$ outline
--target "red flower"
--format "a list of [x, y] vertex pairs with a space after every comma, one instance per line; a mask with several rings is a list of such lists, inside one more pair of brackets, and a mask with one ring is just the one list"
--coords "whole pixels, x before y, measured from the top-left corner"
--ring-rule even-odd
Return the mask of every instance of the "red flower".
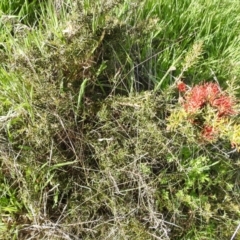
[[[207, 125], [204, 114], [216, 114], [220, 118], [233, 115], [238, 113], [233, 109], [235, 104], [235, 100], [223, 92], [220, 87], [217, 83], [211, 83], [211, 82], [203, 84], [196, 85], [192, 88], [188, 90], [186, 85], [180, 80], [177, 86], [179, 91], [184, 92], [181, 103], [185, 110], [189, 114], [188, 119], [192, 125], [195, 125], [198, 129], [201, 128], [200, 134], [203, 139], [209, 141], [216, 140], [219, 136], [219, 132], [221, 129], [216, 128], [215, 130], [213, 126]], [[211, 108], [216, 111], [209, 112], [208, 109]], [[232, 143], [232, 146], [235, 146], [235, 143]], [[200, 112], [199, 110], [204, 109]], [[206, 105], [206, 112], [205, 110]]]
[[218, 84], [214, 83], [205, 83], [203, 86], [204, 88], [206, 100], [208, 100], [210, 102], [214, 100], [216, 98], [217, 98], [220, 93], [220, 88]]
[[209, 82], [211, 83], [206, 83], [202, 85], [198, 85], [194, 86], [187, 94], [186, 93], [184, 107], [187, 112], [195, 113], [197, 110], [201, 109], [204, 105], [208, 103], [213, 107], [217, 107], [219, 112], [220, 116], [233, 114], [234, 112], [232, 109], [232, 105], [233, 103], [229, 97], [221, 95], [221, 90], [218, 84]]
[[205, 125], [207, 126], [204, 126], [202, 131], [201, 134], [204, 139], [209, 140], [213, 140], [214, 137], [216, 133], [214, 130], [215, 129], [211, 126]]
[[229, 96], [223, 95], [213, 101], [211, 105], [214, 107], [216, 107], [218, 110], [218, 115], [219, 117], [232, 115], [237, 113], [233, 110], [233, 108], [232, 107], [234, 103], [232, 99]]
[[205, 104], [206, 100], [206, 95], [204, 90], [204, 86], [198, 85], [192, 88], [192, 89], [186, 97], [186, 103], [184, 105], [185, 110], [193, 113], [200, 109]]
[[181, 81], [180, 80], [177, 84], [177, 89], [178, 87], [179, 92], [186, 92], [187, 88], [185, 83]]

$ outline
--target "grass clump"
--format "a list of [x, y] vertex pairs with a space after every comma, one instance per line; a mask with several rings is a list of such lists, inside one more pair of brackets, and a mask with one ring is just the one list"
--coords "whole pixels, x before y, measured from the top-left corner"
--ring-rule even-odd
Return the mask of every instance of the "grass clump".
[[[56, 0], [52, 1], [10, 1], [2, 1], [0, 5], [0, 101], [0, 154], [0, 185], [0, 239], [223, 239], [238, 238], [237, 231], [239, 216], [239, 153], [237, 149], [239, 143], [238, 106], [239, 91], [236, 87], [239, 83], [239, 72], [238, 68], [240, 47], [238, 21], [240, 9], [240, 3], [229, 1], [164, 1], [158, 2], [153, 0], [135, 1], [79, 1]], [[227, 116], [217, 139], [206, 141], [200, 138], [205, 122], [220, 125], [217, 117], [219, 104], [209, 105], [210, 100], [205, 101], [193, 114], [186, 111], [185, 103], [191, 100], [191, 91], [202, 84], [204, 79], [206, 86], [210, 81], [223, 89], [228, 88], [228, 97], [235, 99], [234, 116]], [[176, 83], [186, 92], [179, 96]], [[196, 120], [201, 123], [193, 126]]]

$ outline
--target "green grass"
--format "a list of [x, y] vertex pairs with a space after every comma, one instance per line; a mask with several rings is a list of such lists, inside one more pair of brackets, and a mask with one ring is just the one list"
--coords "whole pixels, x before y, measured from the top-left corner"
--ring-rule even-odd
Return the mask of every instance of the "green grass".
[[239, 96], [240, 73], [239, 69], [240, 43], [239, 38], [240, 2], [230, 0], [215, 1], [134, 0], [108, 1], [94, 0], [10, 1], [2, 0], [0, 4], [0, 109], [0, 238], [5, 239], [166, 239], [221, 239], [240, 239], [238, 229], [240, 212], [239, 203], [239, 152], [233, 150], [226, 138], [212, 144], [200, 142], [191, 130], [189, 122], [170, 131], [167, 120], [170, 114], [179, 107], [176, 82], [180, 79], [192, 86], [203, 81], [216, 81], [232, 95]]

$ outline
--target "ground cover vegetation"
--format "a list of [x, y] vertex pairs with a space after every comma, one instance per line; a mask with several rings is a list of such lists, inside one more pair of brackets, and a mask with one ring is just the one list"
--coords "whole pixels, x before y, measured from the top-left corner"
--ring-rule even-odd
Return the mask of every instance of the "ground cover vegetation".
[[184, 1], [168, 0], [121, 0], [117, 1], [87, 0], [1, 0], [0, 5], [0, 166], [0, 239], [7, 239], [143, 239], [179, 239], [214, 240], [239, 239], [240, 200], [240, 156], [239, 152], [240, 138], [239, 108], [240, 62], [240, 2], [232, 0], [188, 0]]

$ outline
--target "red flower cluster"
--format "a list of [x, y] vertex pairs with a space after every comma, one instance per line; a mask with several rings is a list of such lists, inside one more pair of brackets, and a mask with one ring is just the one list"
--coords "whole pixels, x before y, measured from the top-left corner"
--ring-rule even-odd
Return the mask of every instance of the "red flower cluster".
[[183, 98], [182, 104], [186, 112], [190, 114], [196, 114], [191, 116], [190, 120], [192, 123], [201, 129], [201, 135], [204, 139], [208, 140], [212, 140], [216, 137], [217, 131], [211, 126], [206, 123], [205, 122], [198, 111], [202, 109], [207, 105], [215, 109], [219, 118], [229, 116], [236, 114], [233, 108], [234, 103], [235, 103], [233, 99], [229, 96], [222, 92], [219, 85], [215, 83], [211, 83], [211, 82], [200, 85], [195, 86], [189, 90], [187, 90], [187, 86], [182, 82], [180, 81], [177, 86], [179, 91], [184, 93]]
[[234, 102], [230, 97], [225, 95], [222, 95], [212, 101], [211, 105], [214, 107], [216, 107], [218, 110], [218, 115], [219, 117], [232, 115], [236, 114], [232, 107], [234, 103]]
[[206, 83], [202, 85], [197, 85], [193, 87], [190, 91], [186, 92], [185, 97], [184, 107], [187, 112], [191, 113], [195, 113], [202, 108], [207, 104], [217, 109], [218, 111], [218, 115], [219, 117], [232, 115], [235, 114], [235, 110], [234, 112], [233, 107], [234, 102], [230, 97], [222, 93], [220, 88], [218, 84], [209, 82], [211, 83]]

